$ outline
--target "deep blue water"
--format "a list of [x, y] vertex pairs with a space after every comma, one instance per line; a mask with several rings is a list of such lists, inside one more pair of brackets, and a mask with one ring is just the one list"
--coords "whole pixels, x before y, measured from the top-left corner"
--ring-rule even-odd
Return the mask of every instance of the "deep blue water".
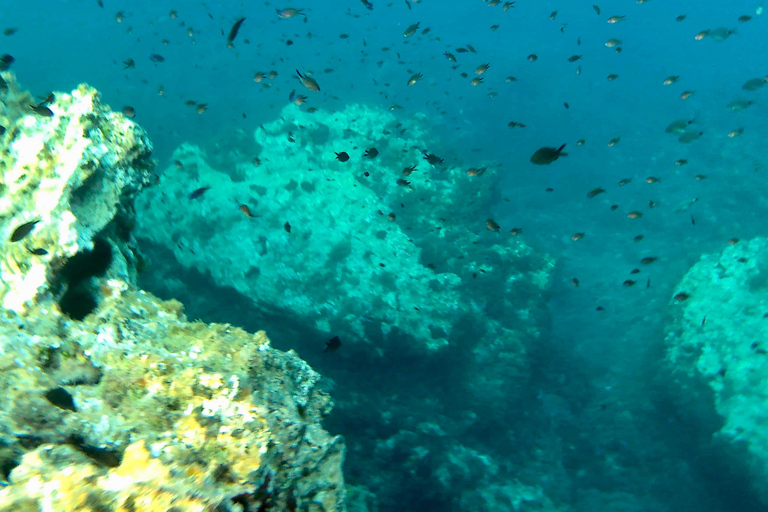
[[[261, 124], [277, 117], [291, 90], [304, 93], [293, 71], [312, 71], [323, 88], [307, 105], [330, 110], [355, 102], [404, 107], [396, 115], [426, 114], [446, 143], [436, 151], [448, 161], [496, 161], [505, 175], [498, 203], [488, 212], [505, 230], [521, 226], [526, 242], [557, 257], [559, 265], [552, 301], [552, 337], [543, 341], [556, 355], [544, 371], [546, 386], [573, 386], [608, 397], [630, 410], [641, 410], [648, 401], [642, 379], [650, 374], [661, 350], [668, 303], [678, 280], [702, 253], [720, 251], [731, 237], [744, 239], [765, 234], [766, 122], [768, 86], [751, 93], [740, 88], [746, 80], [768, 75], [766, 16], [755, 16], [758, 1], [599, 1], [600, 16], [590, 2], [518, 0], [506, 13], [479, 0], [407, 2], [374, 0], [370, 12], [357, 0], [296, 3], [308, 16], [278, 20], [273, 2], [129, 2], [84, 0], [63, 2], [33, 1], [0, 4], [0, 28], [17, 27], [16, 34], [0, 37], [0, 52], [13, 54], [20, 83], [38, 95], [86, 82], [100, 90], [104, 101], [117, 110], [128, 104], [137, 111], [135, 120], [149, 132], [162, 167], [181, 141], [224, 151]], [[637, 420], [638, 427], [681, 436], [674, 413], [660, 408]], [[676, 119], [691, 119], [704, 136], [690, 144], [682, 144], [664, 128]], [[567, 143], [568, 156], [548, 166], [533, 166], [528, 159], [537, 148]], [[724, 42], [693, 38], [700, 31], [723, 26], [738, 31]], [[225, 34], [240, 15], [246, 18], [232, 49], [226, 47]], [[741, 113], [728, 110], [728, 103], [742, 97], [756, 102]], [[477, 65], [491, 64], [479, 87], [469, 85]], [[276, 79], [255, 83], [255, 72], [278, 71]], [[404, 28], [419, 21], [421, 27], [414, 37], [403, 38]], [[202, 116], [185, 104], [188, 99], [208, 106]], [[621, 54], [604, 45], [609, 38], [622, 39]], [[599, 435], [602, 425], [583, 425], [585, 435]], [[599, 185], [607, 192], [589, 200], [585, 193]], [[442, 53], [452, 51], [460, 64], [455, 70]], [[686, 212], [676, 212], [679, 203], [699, 198]], [[417, 71], [425, 77], [410, 88], [406, 80]], [[625, 15], [627, 19], [611, 25], [605, 21], [611, 15]], [[660, 259], [647, 267], [638, 262], [647, 255]], [[483, 217], [476, 227], [486, 237], [498, 236], [485, 230]], [[728, 510], [728, 496], [711, 510]], [[470, 43], [478, 54], [455, 52]], [[632, 209], [644, 212], [641, 219], [626, 218]], [[664, 78], [679, 75], [677, 83], [663, 86]], [[166, 61], [154, 64], [148, 55], [161, 54]], [[526, 128], [507, 128], [509, 121], [523, 122]], [[123, 69], [126, 59], [135, 59], [135, 69]], [[570, 240], [575, 232], [587, 232], [581, 241]], [[728, 137], [729, 131], [744, 128], [741, 136]], [[622, 286], [625, 279], [637, 279], [634, 287]], [[646, 184], [648, 175], [660, 178], [659, 183]], [[740, 15], [752, 15], [750, 22], [736, 21]], [[688, 99], [680, 99], [684, 90], [695, 91]], [[640, 275], [628, 274], [634, 267], [642, 267]], [[584, 56], [570, 64], [570, 55]], [[621, 188], [618, 180], [633, 178]]]

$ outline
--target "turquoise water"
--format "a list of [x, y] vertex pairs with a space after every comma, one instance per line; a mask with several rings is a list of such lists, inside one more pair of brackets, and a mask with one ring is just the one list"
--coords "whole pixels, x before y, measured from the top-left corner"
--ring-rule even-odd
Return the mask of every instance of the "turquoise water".
[[[721, 251], [732, 238], [746, 239], [765, 234], [764, 215], [766, 86], [748, 92], [741, 84], [767, 75], [765, 16], [757, 16], [758, 2], [601, 2], [598, 15], [590, 3], [518, 1], [507, 11], [474, 1], [374, 2], [371, 11], [358, 1], [297, 4], [307, 15], [279, 20], [274, 11], [283, 4], [228, 2], [82, 2], [31, 2], [0, 6], [1, 27], [19, 30], [0, 39], [0, 51], [15, 56], [13, 68], [22, 84], [39, 96], [86, 82], [100, 90], [104, 101], [118, 111], [130, 105], [153, 141], [160, 171], [171, 164], [176, 147], [185, 141], [206, 149], [212, 161], [235, 150], [247, 152], [254, 129], [279, 117], [293, 90], [310, 98], [303, 107], [337, 112], [353, 102], [389, 109], [401, 120], [423, 113], [440, 142], [426, 149], [458, 167], [488, 161], [504, 176], [493, 192], [497, 198], [479, 217], [448, 220], [475, 229], [484, 243], [495, 243], [501, 235], [486, 229], [486, 218], [494, 218], [505, 237], [511, 228], [523, 228], [519, 238], [557, 260], [542, 337], [531, 352], [530, 376], [525, 387], [484, 426], [470, 428], [477, 457], [461, 456], [464, 478], [445, 479], [439, 470], [451, 444], [431, 445], [429, 457], [384, 448], [414, 430], [412, 446], [426, 446], [431, 429], [407, 424], [408, 410], [421, 408], [431, 389], [453, 378], [449, 359], [423, 364], [406, 356], [382, 362], [359, 348], [329, 359], [296, 339], [319, 335], [289, 316], [253, 312], [228, 296], [225, 308], [195, 301], [194, 275], [186, 288], [189, 316], [267, 329], [276, 347], [295, 350], [335, 383], [339, 406], [326, 427], [348, 439], [347, 481], [378, 494], [382, 510], [480, 510], [492, 503], [501, 511], [512, 504], [488, 496], [506, 480], [539, 487], [560, 506], [577, 510], [760, 510], [743, 475], [708, 448], [709, 431], [689, 422], [660, 368], [671, 299], [682, 276], [703, 253]], [[179, 262], [156, 256], [145, 286], [172, 295], [160, 282]], [[539, 147], [565, 144], [568, 155], [547, 166], [533, 166], [528, 159]], [[381, 419], [373, 405], [366, 416], [352, 398], [380, 397], [385, 387], [395, 398]], [[704, 134], [688, 145], [664, 129], [677, 119], [696, 120], [690, 125]], [[467, 435], [453, 413], [433, 418], [449, 437]], [[322, 91], [307, 91], [295, 77], [296, 70], [312, 73]], [[737, 30], [722, 43], [696, 34], [720, 27]], [[230, 49], [225, 37], [239, 16], [246, 18]], [[467, 407], [459, 395], [453, 404], [440, 392], [440, 410]], [[482, 488], [487, 502], [460, 496], [460, 491]], [[480, 85], [471, 86], [478, 65], [491, 64]], [[740, 112], [727, 107], [739, 98], [756, 102]], [[254, 74], [275, 70], [278, 76], [256, 83]], [[622, 40], [620, 54], [604, 44], [613, 37]], [[402, 32], [418, 21], [419, 29], [406, 39]], [[607, 191], [590, 199], [585, 194], [598, 186]], [[202, 115], [185, 101], [207, 104]], [[417, 72], [424, 77], [411, 87], [406, 81]], [[606, 23], [613, 14], [627, 17], [616, 23]], [[450, 481], [456, 496], [437, 482]], [[642, 211], [642, 218], [627, 218], [629, 211]], [[442, 53], [454, 53], [457, 69]], [[397, 377], [370, 375], [398, 370]], [[649, 265], [639, 261], [647, 256], [659, 258]], [[478, 53], [456, 51], [470, 44]], [[162, 55], [164, 62], [152, 62], [150, 54]], [[669, 76], [680, 76], [675, 83], [663, 85]], [[508, 128], [512, 120], [526, 126]]]

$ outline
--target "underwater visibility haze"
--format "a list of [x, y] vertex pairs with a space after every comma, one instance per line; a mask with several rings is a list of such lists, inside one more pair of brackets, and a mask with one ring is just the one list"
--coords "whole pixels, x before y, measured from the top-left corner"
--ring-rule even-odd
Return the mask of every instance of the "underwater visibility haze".
[[768, 232], [768, 127], [768, 30], [761, 0], [703, 1], [621, 0], [405, 0], [211, 1], [34, 0], [0, 4], [0, 303], [0, 380], [0, 510], [448, 512], [525, 511], [758, 512], [768, 510]]

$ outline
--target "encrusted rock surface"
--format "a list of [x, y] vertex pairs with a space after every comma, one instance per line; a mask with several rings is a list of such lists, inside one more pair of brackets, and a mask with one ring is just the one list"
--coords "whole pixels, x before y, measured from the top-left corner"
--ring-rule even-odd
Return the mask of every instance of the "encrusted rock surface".
[[[355, 343], [376, 343], [376, 350], [387, 351], [390, 340], [409, 336], [414, 350], [437, 351], [457, 338], [456, 328], [469, 316], [483, 316], [499, 339], [515, 339], [520, 330], [536, 331], [530, 312], [541, 307], [541, 292], [547, 289], [553, 263], [513, 236], [486, 231], [483, 207], [494, 197], [490, 189], [498, 180], [498, 171], [490, 167], [471, 177], [466, 170], [447, 164], [429, 164], [422, 152], [430, 143], [421, 117], [402, 123], [390, 112], [360, 105], [348, 105], [342, 112], [302, 111], [294, 106], [285, 107], [282, 118], [257, 129], [251, 155], [242, 154], [218, 169], [201, 148], [183, 144], [173, 155], [177, 163], [162, 171], [162, 182], [137, 200], [139, 235], [168, 249], [182, 266], [210, 274], [219, 285], [232, 287], [259, 307], [292, 314], [302, 323], [328, 333], [342, 334]], [[471, 294], [472, 281], [493, 282], [494, 293]], [[489, 250], [474, 247], [484, 236], [493, 236], [499, 243], [483, 243]], [[201, 196], [190, 200], [190, 193], [201, 187], [212, 187]], [[366, 159], [363, 151], [375, 147], [379, 155]], [[338, 161], [335, 154], [349, 151], [350, 161]], [[403, 175], [404, 167], [418, 166], [410, 175]], [[258, 154], [259, 166], [252, 160]]]
[[717, 448], [728, 462], [731, 471], [748, 476], [760, 500], [768, 505], [768, 493], [763, 485], [768, 475], [768, 431], [765, 426], [768, 397], [765, 384], [768, 379], [768, 260], [768, 238], [757, 238], [738, 242], [724, 249], [722, 253], [706, 255], [690, 269], [678, 286], [677, 299], [672, 299], [673, 316], [666, 337], [666, 363], [677, 384], [676, 392], [681, 396], [680, 406], [690, 414], [704, 433], [711, 432]]
[[[4, 73], [9, 89], [0, 95], [0, 124], [6, 128], [0, 147], [0, 235], [3, 241], [0, 245], [0, 302], [3, 308], [21, 312], [45, 296], [61, 292], [55, 287], [62, 283], [49, 278], [70, 258], [79, 252], [92, 249], [97, 235], [109, 240], [115, 261], [122, 259], [121, 269], [112, 268], [128, 280], [135, 265], [135, 247], [130, 232], [133, 212], [124, 210], [133, 206], [125, 201], [149, 183], [151, 145], [144, 131], [132, 121], [102, 105], [97, 91], [83, 84], [70, 93], [59, 93], [47, 107], [52, 113], [51, 117], [34, 113], [29, 107], [33, 100], [30, 94], [20, 89], [11, 73]], [[26, 237], [13, 241], [19, 227], [37, 221]], [[111, 231], [110, 236], [104, 237], [105, 231]]]
[[[131, 238], [134, 195], [148, 183], [151, 146], [139, 126], [100, 105], [97, 92], [83, 85], [70, 94], [57, 93], [49, 105], [52, 116], [29, 113], [30, 95], [21, 91], [10, 74], [2, 74], [10, 89], [0, 96], [1, 122], [7, 130], [2, 141], [3, 182], [0, 191], [0, 228], [6, 240], [0, 246], [3, 309], [0, 317], [0, 510], [29, 511], [213, 511], [271, 510], [344, 511], [343, 441], [326, 433], [319, 424], [331, 407], [330, 397], [318, 387], [319, 375], [294, 354], [273, 350], [264, 332], [252, 334], [231, 326], [187, 321], [178, 302], [161, 300], [136, 288], [135, 279], [141, 260]], [[18, 236], [17, 227], [31, 220], [39, 220], [24, 237]]]

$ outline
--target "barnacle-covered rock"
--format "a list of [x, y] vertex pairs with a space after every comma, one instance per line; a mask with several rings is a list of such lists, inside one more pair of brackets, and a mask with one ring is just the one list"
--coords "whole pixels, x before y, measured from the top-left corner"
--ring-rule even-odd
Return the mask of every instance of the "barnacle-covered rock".
[[[150, 146], [140, 128], [99, 104], [97, 92], [83, 85], [71, 94], [57, 94], [48, 107], [54, 114], [43, 118], [28, 114], [29, 95], [20, 92], [11, 77], [4, 75], [10, 85], [2, 104], [9, 127], [2, 144], [3, 182], [0, 191], [0, 227], [10, 242], [0, 244], [3, 307], [0, 316], [0, 510], [38, 511], [218, 511], [269, 510], [344, 511], [343, 441], [326, 433], [319, 424], [332, 405], [329, 396], [318, 388], [319, 375], [293, 353], [273, 350], [264, 332], [251, 334], [233, 326], [186, 321], [180, 302], [160, 300], [134, 286], [138, 256], [131, 244], [133, 197], [147, 182]], [[16, 230], [30, 219], [37, 220], [22, 235]]]

